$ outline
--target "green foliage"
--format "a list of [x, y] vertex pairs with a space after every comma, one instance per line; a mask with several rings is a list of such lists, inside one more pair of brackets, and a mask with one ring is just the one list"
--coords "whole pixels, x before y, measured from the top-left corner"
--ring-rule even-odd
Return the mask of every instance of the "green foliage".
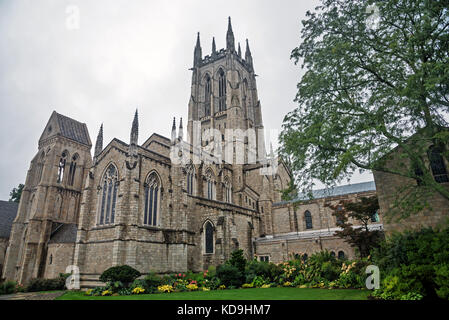
[[61, 276], [60, 277], [52, 279], [37, 278], [31, 279], [26, 288], [26, 291], [30, 292], [45, 291], [60, 290], [64, 290], [65, 288], [65, 277]]
[[103, 272], [100, 277], [100, 281], [107, 283], [108, 282], [115, 282], [119, 281], [125, 284], [128, 284], [132, 282], [136, 279], [141, 276], [141, 273], [137, 270], [127, 265], [123, 265], [119, 266], [115, 266], [108, 269]]
[[226, 262], [233, 266], [237, 268], [242, 274], [244, 274], [247, 261], [246, 260], [244, 257], [244, 253], [242, 249], [237, 249], [239, 250], [234, 250], [231, 254], [231, 258]]
[[17, 188], [13, 188], [13, 189], [10, 193], [10, 197], [9, 201], [15, 202], [19, 203], [21, 198], [22, 193], [24, 186], [24, 184], [19, 184]]
[[17, 283], [14, 281], [6, 281], [2, 283], [0, 283], [0, 295], [5, 294], [11, 294], [15, 292]]
[[[292, 52], [291, 57], [296, 63], [300, 62], [305, 71], [298, 85], [296, 100], [298, 107], [284, 117], [280, 139], [281, 144], [280, 155], [290, 160], [296, 183], [301, 192], [312, 190], [314, 178], [328, 185], [344, 181], [356, 171], [375, 170], [417, 180], [421, 185], [411, 184], [391, 196], [397, 200], [389, 214], [402, 218], [420, 211], [428, 205], [426, 193], [437, 193], [449, 200], [449, 190], [435, 181], [426, 159], [430, 140], [441, 148], [443, 157], [449, 160], [448, 144], [449, 140], [446, 117], [449, 107], [448, 93], [449, 81], [448, 55], [449, 41], [449, 31], [447, 24], [449, 13], [446, 0], [422, 1], [417, 0], [404, 2], [392, 0], [378, 1], [344, 0], [339, 1], [321, 0], [321, 4], [312, 12], [307, 12], [301, 31], [301, 43]], [[374, 3], [379, 10], [379, 20], [376, 28], [371, 28], [369, 23], [370, 13], [368, 6]], [[393, 158], [390, 152], [397, 146], [404, 156], [395, 159], [397, 166], [389, 166], [388, 161]]]
[[[150, 272], [144, 279], [144, 284], [143, 288], [148, 292], [155, 292], [157, 291], [157, 287], [163, 284], [163, 281], [161, 277], [155, 274], [157, 273], [153, 272]], [[134, 282], [138, 281], [139, 280], [135, 280]]]
[[418, 231], [407, 231], [403, 233], [394, 234], [391, 238], [381, 244], [380, 248], [373, 251], [373, 262], [380, 268], [381, 274], [385, 275], [380, 290], [383, 299], [398, 299], [410, 292], [420, 294], [426, 299], [434, 299], [438, 297], [444, 299], [449, 299], [449, 272], [448, 268], [449, 256], [449, 228], [439, 231], [434, 230], [431, 228], [425, 228]]
[[245, 271], [246, 283], [252, 283], [257, 276], [264, 279], [273, 279], [274, 282], [282, 273], [282, 268], [270, 262], [258, 261], [255, 259], [247, 263]]
[[436, 290], [437, 296], [443, 299], [449, 300], [449, 268], [448, 264], [440, 264], [442, 265], [435, 266], [435, 282], [438, 287]]
[[231, 264], [222, 264], [224, 265], [220, 265], [217, 269], [217, 276], [220, 280], [221, 284], [223, 284], [227, 287], [239, 287], [243, 284], [244, 280], [244, 274], [235, 266]]

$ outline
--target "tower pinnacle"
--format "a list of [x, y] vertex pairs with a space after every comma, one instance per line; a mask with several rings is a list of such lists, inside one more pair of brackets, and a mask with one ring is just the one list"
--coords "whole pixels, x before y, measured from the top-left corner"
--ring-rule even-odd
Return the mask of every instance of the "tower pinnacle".
[[234, 35], [232, 29], [231, 21], [231, 17], [228, 17], [228, 28], [226, 37], [227, 43], [226, 48], [227, 50], [232, 52], [235, 51]]
[[248, 65], [251, 69], [252, 71], [253, 67], [253, 62], [251, 52], [249, 47], [249, 43], [247, 38], [246, 40], [246, 45], [245, 60]]
[[183, 127], [182, 122], [182, 118], [181, 116], [180, 121], [178, 134], [178, 138], [182, 141], [183, 137]]
[[197, 40], [196, 45], [194, 51], [194, 67], [198, 66], [201, 64], [202, 56], [202, 51], [200, 43], [200, 34], [198, 31], [197, 36]]
[[171, 135], [171, 139], [172, 143], [174, 143], [176, 139], [176, 123], [175, 118], [174, 116], [173, 121]]
[[132, 125], [130, 139], [130, 143], [136, 145], [138, 144], [138, 112], [136, 108], [136, 110]]
[[101, 152], [103, 148], [103, 124], [101, 124], [98, 134], [95, 147], [94, 156], [95, 157], [97, 157]]
[[213, 36], [212, 45], [212, 55], [215, 55], [216, 53], [216, 48], [215, 39]]

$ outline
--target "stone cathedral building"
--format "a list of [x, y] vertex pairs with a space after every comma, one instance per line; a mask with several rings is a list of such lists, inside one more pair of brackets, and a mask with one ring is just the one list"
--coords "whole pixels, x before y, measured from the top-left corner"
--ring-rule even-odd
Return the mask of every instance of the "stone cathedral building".
[[[375, 194], [375, 184], [355, 185], [299, 207], [281, 201], [281, 191], [287, 187], [292, 175], [283, 161], [276, 161], [272, 152], [267, 157], [263, 133], [262, 108], [258, 96], [252, 55], [247, 40], [244, 57], [238, 43], [237, 50], [229, 18], [225, 49], [217, 50], [213, 38], [211, 54], [203, 57], [199, 34], [194, 52], [186, 137], [184, 138], [182, 118], [177, 129], [174, 120], [170, 139], [155, 133], [142, 144], [138, 143], [139, 128], [137, 110], [132, 123], [129, 142], [114, 139], [103, 148], [103, 124], [99, 130], [92, 156], [90, 135], [85, 124], [55, 112], [51, 116], [38, 142], [38, 150], [30, 165], [16, 217], [9, 232], [2, 277], [24, 283], [35, 277], [54, 278], [71, 264], [79, 267], [82, 287], [97, 285], [100, 274], [110, 266], [128, 264], [146, 275], [150, 270], [160, 273], [198, 271], [223, 263], [234, 249], [243, 249], [246, 257], [279, 262], [296, 252], [310, 253], [327, 248], [352, 257], [353, 249], [332, 235], [336, 223], [335, 218], [324, 206], [325, 202]], [[229, 131], [249, 132], [246, 136], [228, 135]], [[381, 227], [377, 220], [372, 222], [377, 227]], [[240, 155], [244, 161], [236, 161]]]

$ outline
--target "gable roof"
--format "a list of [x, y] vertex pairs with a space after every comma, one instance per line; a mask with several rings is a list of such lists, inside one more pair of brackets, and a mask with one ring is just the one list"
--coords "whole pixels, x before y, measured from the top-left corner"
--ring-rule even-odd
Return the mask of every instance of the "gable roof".
[[77, 225], [75, 224], [59, 224], [52, 230], [52, 234], [51, 234], [49, 243], [75, 243], [77, 234]]
[[53, 112], [41, 136], [40, 141], [56, 135], [59, 135], [77, 142], [83, 144], [87, 146], [91, 146], [91, 142], [86, 124], [73, 119], [53, 111]]
[[8, 201], [4, 201], [0, 200], [0, 238], [9, 238], [13, 222], [17, 214], [19, 203]]
[[300, 200], [304, 201], [323, 198], [332, 197], [350, 194], [359, 193], [363, 192], [376, 191], [375, 181], [368, 181], [370, 182], [365, 182], [340, 186], [336, 186], [332, 188], [327, 188], [316, 190], [312, 190], [313, 199], [309, 198], [308, 194], [300, 193], [295, 199], [291, 201], [286, 201], [278, 202], [275, 204], [285, 204], [291, 202], [300, 201]]

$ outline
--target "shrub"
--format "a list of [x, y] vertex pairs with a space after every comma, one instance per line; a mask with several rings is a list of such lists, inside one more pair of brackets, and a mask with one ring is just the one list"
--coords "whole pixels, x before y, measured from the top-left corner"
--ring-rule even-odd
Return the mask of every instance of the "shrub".
[[157, 290], [157, 287], [161, 285], [163, 280], [163, 279], [154, 272], [150, 272], [146, 277], [145, 275], [144, 282], [145, 282], [144, 287], [147, 291], [148, 292], [153, 292]]
[[242, 248], [238, 250], [234, 250], [231, 254], [231, 257], [228, 261], [228, 263], [232, 266], [236, 267], [240, 272], [243, 275], [245, 272], [246, 263], [247, 263], [246, 259], [244, 257]]
[[373, 258], [374, 264], [378, 265], [382, 273], [390, 280], [394, 277], [398, 278], [397, 282], [392, 282], [388, 283], [388, 287], [381, 287], [378, 295], [383, 299], [388, 298], [395, 299], [399, 299], [410, 292], [422, 295], [425, 299], [433, 299], [438, 298], [449, 299], [449, 287], [448, 283], [449, 277], [448, 261], [449, 253], [449, 228], [439, 231], [428, 228], [424, 228], [418, 231], [407, 231], [403, 233], [397, 233], [392, 236], [381, 244], [379, 248], [373, 251]]
[[52, 279], [37, 278], [31, 279], [29, 283], [26, 288], [26, 291], [30, 292], [45, 291], [60, 290], [64, 290], [65, 288], [65, 279], [64, 277], [60, 275], [60, 277]]
[[236, 267], [232, 265], [228, 264], [223, 264], [225, 265], [220, 265], [217, 269], [217, 277], [221, 280], [219, 281], [227, 287], [240, 287], [243, 282], [243, 276], [239, 269]]
[[13, 281], [6, 281], [2, 283], [0, 283], [0, 294], [11, 294], [15, 292], [17, 283]]
[[141, 273], [137, 270], [127, 265], [123, 265], [121, 266], [115, 266], [108, 269], [103, 272], [100, 277], [100, 281], [107, 283], [108, 282], [115, 282], [119, 281], [123, 283], [127, 286], [127, 284], [132, 283], [136, 279], [141, 276]]

